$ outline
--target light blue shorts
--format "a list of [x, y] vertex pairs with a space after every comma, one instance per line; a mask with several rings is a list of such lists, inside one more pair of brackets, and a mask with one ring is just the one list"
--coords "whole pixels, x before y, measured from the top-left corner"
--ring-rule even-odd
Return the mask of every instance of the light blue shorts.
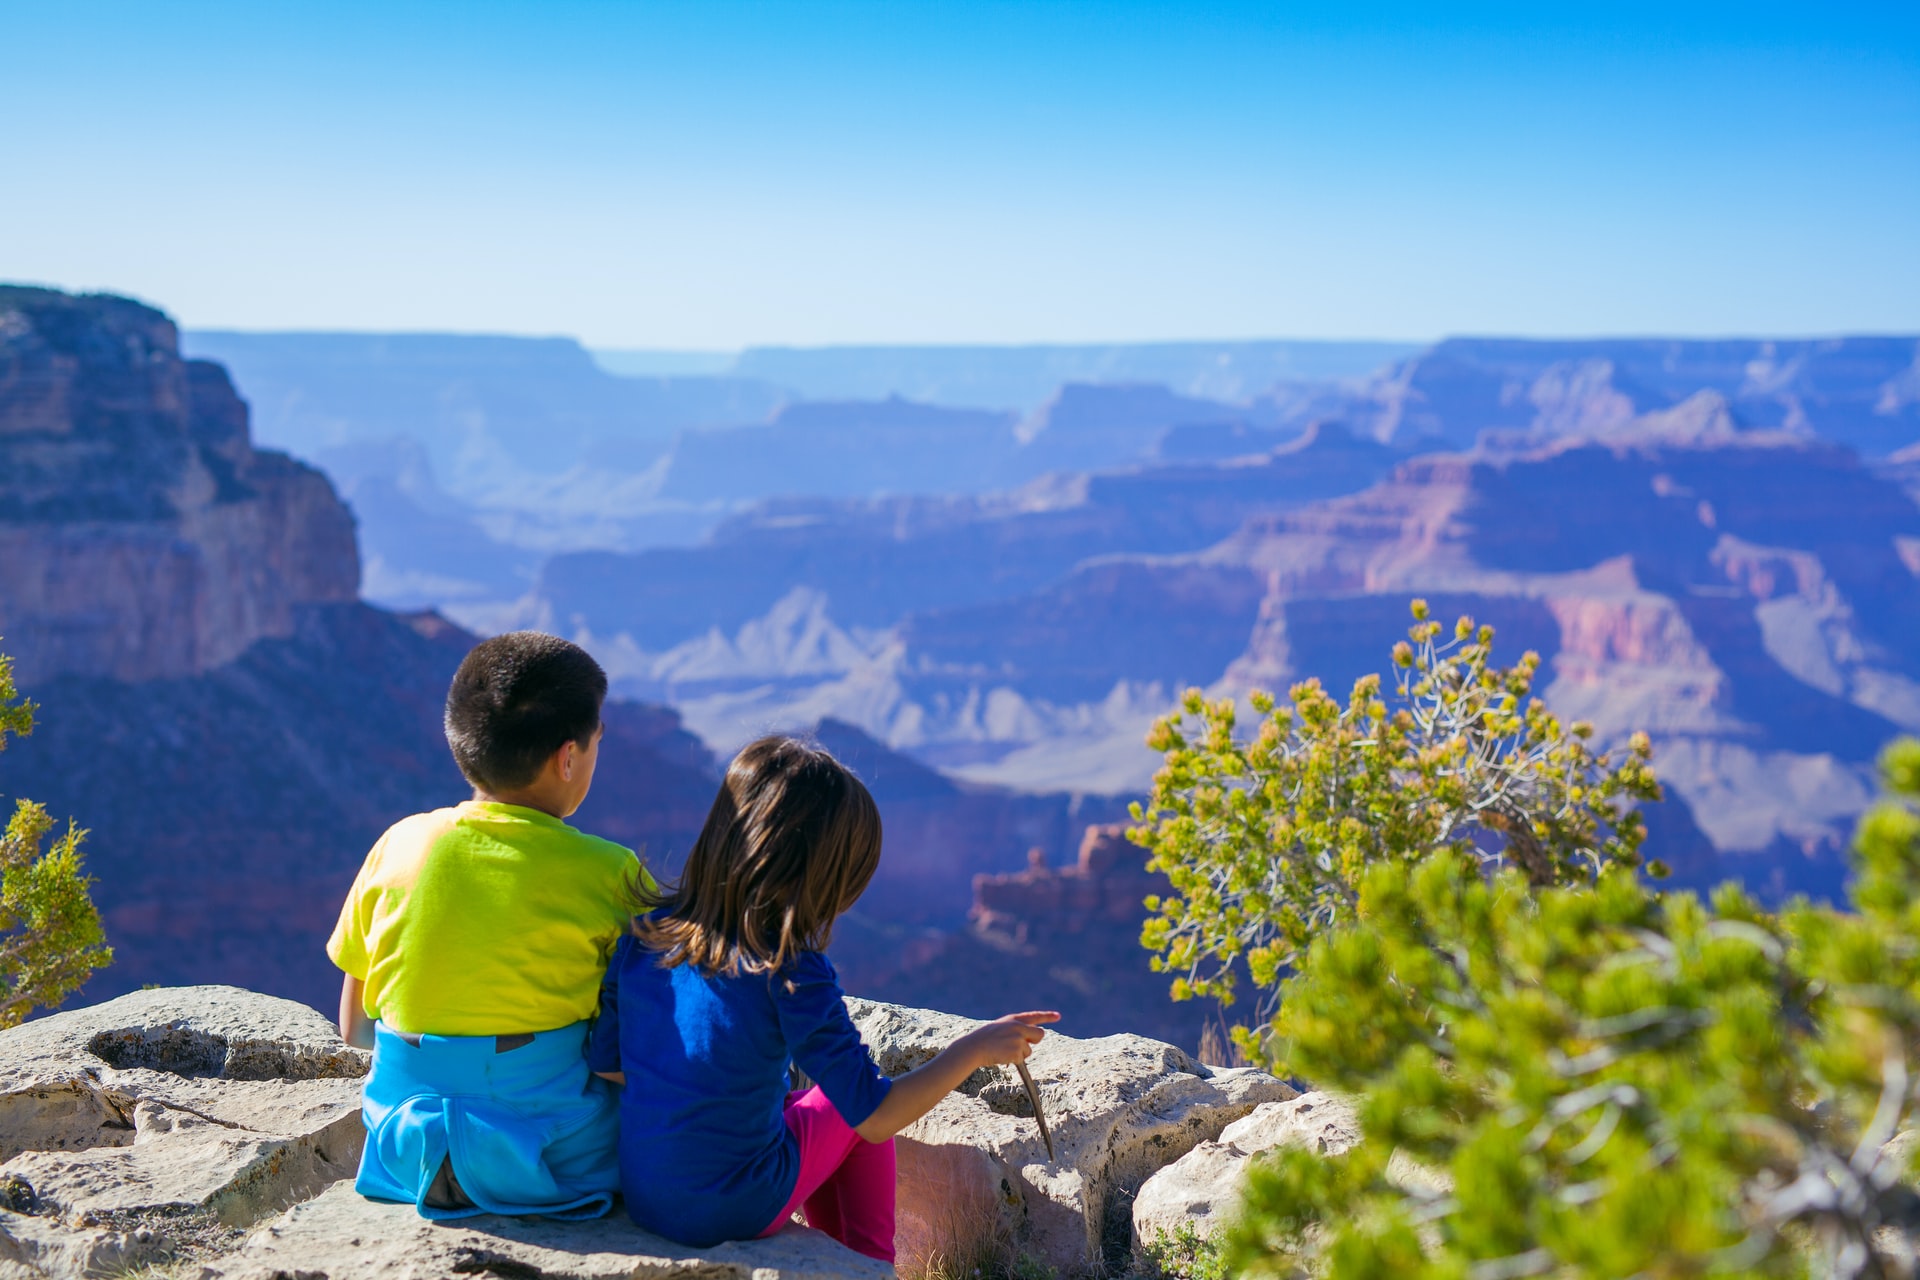
[[[477, 1037], [405, 1036], [379, 1025], [372, 1068], [363, 1092], [363, 1114], [368, 1135], [355, 1188], [369, 1198], [413, 1203], [423, 1217], [445, 1219], [487, 1213], [589, 1218], [607, 1213], [618, 1185], [618, 1091], [589, 1072], [584, 1053], [587, 1022], [530, 1036]], [[442, 1166], [449, 1156], [461, 1195], [448, 1202]]]

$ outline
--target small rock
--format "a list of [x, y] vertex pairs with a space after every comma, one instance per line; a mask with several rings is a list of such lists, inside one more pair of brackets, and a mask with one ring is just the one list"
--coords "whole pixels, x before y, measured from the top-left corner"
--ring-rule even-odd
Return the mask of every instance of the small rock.
[[1360, 1141], [1361, 1131], [1349, 1100], [1316, 1090], [1285, 1101], [1264, 1103], [1222, 1129], [1216, 1141], [1201, 1143], [1145, 1181], [1131, 1207], [1134, 1249], [1142, 1250], [1163, 1233], [1170, 1236], [1189, 1223], [1202, 1238], [1220, 1230], [1238, 1206], [1250, 1157], [1284, 1145], [1302, 1145], [1323, 1155], [1339, 1155]]

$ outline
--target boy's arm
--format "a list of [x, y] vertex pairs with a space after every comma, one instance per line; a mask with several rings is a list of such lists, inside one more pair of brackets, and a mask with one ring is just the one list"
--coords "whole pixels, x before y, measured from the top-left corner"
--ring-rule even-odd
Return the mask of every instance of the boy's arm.
[[587, 1048], [588, 1065], [593, 1074], [624, 1088], [625, 1080], [619, 1045], [620, 1032], [618, 986], [619, 969], [623, 956], [623, 948], [630, 945], [630, 939], [624, 934], [616, 942], [601, 984], [598, 1009], [589, 1032]]
[[364, 982], [359, 978], [347, 973], [343, 978], [339, 1009], [339, 1026], [342, 1037], [348, 1045], [369, 1050], [375, 1047], [375, 1022], [366, 1013], [364, 1007]]
[[373, 846], [355, 877], [325, 948], [327, 956], [344, 974], [338, 1013], [338, 1025], [342, 1037], [349, 1046], [366, 1049], [375, 1047], [375, 1022], [365, 1011], [365, 975], [370, 971], [370, 958], [367, 953], [368, 920], [363, 917], [361, 908], [366, 899], [363, 889], [373, 868], [379, 863], [392, 831], [391, 827]]

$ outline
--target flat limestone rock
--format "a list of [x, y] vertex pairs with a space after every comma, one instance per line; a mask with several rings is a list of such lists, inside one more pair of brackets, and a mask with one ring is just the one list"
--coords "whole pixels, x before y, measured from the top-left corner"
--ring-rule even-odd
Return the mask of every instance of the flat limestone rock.
[[212, 985], [143, 990], [94, 1006], [60, 1013], [0, 1032], [0, 1092], [8, 1092], [31, 1080], [87, 1069], [153, 1069], [181, 1077], [252, 1081], [364, 1077], [371, 1055], [343, 1044], [330, 1020], [306, 1005], [233, 987]]
[[[982, 1070], [899, 1137], [899, 1228], [896, 1240], [903, 1268], [964, 1270], [993, 1259], [1016, 1260], [1023, 1256], [1070, 1276], [1124, 1265], [1131, 1243], [1131, 1206], [1134, 1194], [1150, 1175], [1261, 1105], [1294, 1097], [1286, 1083], [1258, 1071], [1213, 1072], [1173, 1045], [1130, 1034], [1083, 1040], [1049, 1033], [1028, 1062], [1052, 1130], [1057, 1159], [1049, 1161], [1024, 1089], [1011, 1069]], [[979, 1022], [957, 1016], [851, 999], [848, 1006], [883, 1072], [894, 1076], [919, 1065]]]
[[179, 1242], [250, 1224], [306, 1199], [355, 1170], [363, 1140], [359, 1096], [368, 1056], [345, 1045], [326, 1018], [306, 1006], [229, 987], [154, 989], [0, 1031], [0, 1184], [11, 1212], [0, 1223], [0, 1265], [44, 1277], [90, 1274], [165, 1254]]
[[239, 1250], [203, 1268], [201, 1280], [262, 1280], [266, 1277], [324, 1276], [328, 1280], [382, 1280], [404, 1276], [431, 1277], [473, 1274], [564, 1280], [874, 1280], [895, 1276], [894, 1268], [852, 1252], [820, 1232], [793, 1225], [767, 1239], [696, 1250], [683, 1248], [641, 1230], [619, 1213], [584, 1222], [486, 1216], [440, 1223], [423, 1220], [411, 1206], [368, 1201], [344, 1181], [256, 1228]]

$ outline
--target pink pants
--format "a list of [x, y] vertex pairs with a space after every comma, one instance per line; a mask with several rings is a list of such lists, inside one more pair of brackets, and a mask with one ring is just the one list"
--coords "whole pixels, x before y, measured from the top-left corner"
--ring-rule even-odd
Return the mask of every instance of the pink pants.
[[773, 1235], [803, 1206], [808, 1226], [821, 1230], [860, 1254], [890, 1263], [894, 1261], [896, 1164], [893, 1139], [871, 1144], [851, 1129], [818, 1087], [789, 1095], [784, 1112], [786, 1124], [799, 1143], [800, 1169], [792, 1197], [761, 1236]]

